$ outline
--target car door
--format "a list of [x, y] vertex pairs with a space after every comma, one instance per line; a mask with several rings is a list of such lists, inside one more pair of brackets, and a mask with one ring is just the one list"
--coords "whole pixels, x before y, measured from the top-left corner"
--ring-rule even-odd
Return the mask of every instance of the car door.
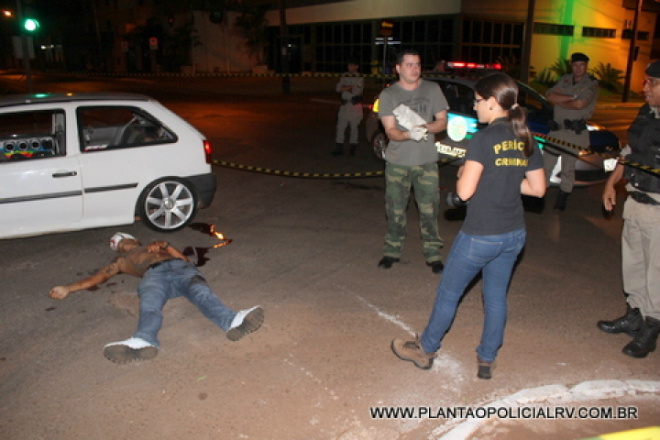
[[36, 159], [12, 160], [0, 163], [0, 237], [26, 235], [70, 229], [72, 224], [81, 221], [83, 201], [79, 164], [76, 158], [63, 156]]
[[477, 132], [480, 127], [476, 115], [474, 108], [474, 92], [471, 85], [456, 81], [452, 81], [448, 79], [441, 79], [439, 84], [449, 104], [450, 108], [448, 114], [447, 129], [439, 137], [436, 143], [441, 160], [452, 160], [457, 157], [462, 157], [465, 153], [469, 139]]
[[75, 229], [73, 225], [81, 220], [83, 209], [83, 197], [80, 165], [75, 155], [68, 156], [66, 151], [64, 125], [64, 111], [60, 109], [40, 109], [33, 111], [20, 111], [0, 114], [0, 152], [4, 160], [0, 162], [0, 237], [22, 236], [62, 230]]
[[76, 113], [80, 134], [81, 153], [80, 158], [81, 167], [84, 171], [83, 184], [85, 195], [84, 217], [95, 221], [89, 225], [119, 224], [132, 222], [135, 217], [137, 201], [145, 185], [160, 177], [171, 176], [174, 170], [182, 170], [186, 160], [182, 155], [175, 135], [136, 103], [127, 104], [113, 103], [87, 103], [78, 107]]

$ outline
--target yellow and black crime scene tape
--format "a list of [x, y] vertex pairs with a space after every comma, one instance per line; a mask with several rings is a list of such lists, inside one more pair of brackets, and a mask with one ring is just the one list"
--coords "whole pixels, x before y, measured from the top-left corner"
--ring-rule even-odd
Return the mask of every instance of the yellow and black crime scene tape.
[[[323, 173], [290, 171], [239, 164], [226, 161], [217, 160], [213, 160], [214, 165], [232, 168], [259, 173], [288, 177], [318, 179], [339, 179], [380, 177], [384, 175], [384, 171], [372, 171], [352, 173]], [[550, 137], [546, 135], [538, 133], [532, 133], [539, 140], [543, 140], [544, 143], [561, 150], [579, 156], [580, 151], [590, 154], [597, 155], [605, 159], [615, 159], [621, 164], [643, 170], [652, 174], [660, 176], [660, 169], [655, 168], [634, 162], [628, 161], [620, 157], [615, 158], [610, 154], [596, 152], [573, 143], [568, 142]], [[465, 148], [446, 146], [436, 141], [436, 146], [440, 154], [446, 156], [438, 161], [439, 166], [445, 165], [465, 157]]]
[[[207, 78], [246, 78], [250, 77], [259, 78], [336, 78], [349, 76], [352, 77], [375, 78], [388, 79], [396, 78], [397, 75], [393, 73], [388, 74], [380, 73], [358, 73], [354, 74], [342, 73], [320, 73], [312, 72], [290, 73], [283, 73], [267, 72], [263, 73], [245, 72], [197, 72], [193, 73], [165, 72], [154, 73], [148, 72], [62, 72], [57, 75], [67, 76], [106, 77], [124, 77], [128, 78], [135, 77], [184, 77]], [[442, 77], [455, 76], [450, 73], [423, 72], [422, 77]]]
[[597, 155], [605, 159], [617, 159], [618, 163], [635, 168], [660, 176], [660, 169], [644, 165], [639, 163], [626, 160], [620, 157], [617, 158], [612, 156], [611, 154], [596, 152], [576, 144], [549, 137], [539, 133], [533, 133], [534, 137], [538, 139], [542, 139], [545, 143], [550, 145], [551, 147], [555, 147], [563, 151], [579, 156], [575, 151], [581, 151], [590, 154]]
[[[336, 179], [359, 178], [367, 178], [384, 176], [384, 171], [373, 171], [350, 173], [325, 173], [303, 172], [290, 171], [239, 164], [220, 160], [212, 160], [213, 165], [221, 166], [231, 168], [258, 173], [289, 177], [319, 179]], [[455, 161], [464, 157], [466, 151], [460, 148], [456, 148], [450, 152], [444, 151], [444, 154], [450, 156], [439, 160], [439, 165], [444, 165]], [[438, 142], [435, 142], [439, 152], [443, 152], [440, 147]]]
[[288, 177], [318, 179], [335, 179], [360, 178], [379, 177], [384, 175], [384, 171], [373, 171], [353, 173], [324, 173], [300, 172], [280, 170], [269, 168], [245, 165], [219, 160], [213, 160], [214, 165], [232, 168], [259, 173]]

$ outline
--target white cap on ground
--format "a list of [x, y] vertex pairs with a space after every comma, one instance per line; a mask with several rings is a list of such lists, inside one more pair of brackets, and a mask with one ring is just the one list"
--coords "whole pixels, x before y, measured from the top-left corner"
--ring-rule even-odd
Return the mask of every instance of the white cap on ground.
[[111, 237], [110, 241], [110, 245], [111, 249], [116, 251], [118, 248], [119, 243], [124, 239], [126, 238], [135, 240], [135, 237], [134, 237], [129, 234], [120, 232], [117, 232]]

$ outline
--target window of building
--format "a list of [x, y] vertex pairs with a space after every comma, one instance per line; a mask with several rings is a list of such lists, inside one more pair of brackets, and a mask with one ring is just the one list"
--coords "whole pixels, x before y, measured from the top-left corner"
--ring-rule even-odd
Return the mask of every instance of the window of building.
[[515, 22], [501, 22], [489, 20], [471, 19], [465, 19], [462, 25], [462, 36], [460, 56], [460, 61], [465, 61], [483, 63], [492, 63], [505, 58], [512, 58], [520, 59], [521, 51], [521, 44], [523, 37], [524, 24]]
[[566, 36], [573, 36], [574, 32], [574, 26], [570, 25], [565, 25], [546, 23], [536, 22], [534, 24], [534, 28], [533, 32], [537, 34], [555, 35]]
[[583, 37], [602, 38], [616, 38], [616, 30], [614, 29], [601, 28], [591, 27], [587, 27], [583, 27], [582, 35]]
[[[358, 58], [362, 73], [369, 73], [372, 65], [383, 63], [383, 44], [376, 44], [375, 37], [380, 37], [379, 28], [381, 20], [365, 20], [367, 21], [336, 23], [324, 23], [304, 25], [296, 25], [289, 28], [289, 39], [296, 38], [300, 45], [300, 70], [316, 72], [343, 72], [346, 68], [346, 59], [350, 56]], [[418, 50], [424, 64], [423, 68], [430, 70], [438, 60], [453, 58], [455, 18], [447, 17], [425, 17], [421, 19], [407, 19], [394, 21], [392, 40], [398, 43], [389, 45], [385, 59], [391, 64], [397, 51], [403, 46]], [[273, 26], [268, 29], [269, 41], [273, 42], [269, 47], [269, 62], [272, 68], [278, 70], [281, 63], [279, 36], [279, 27]], [[290, 54], [293, 62], [295, 54]]]
[[[646, 41], [648, 41], [650, 37], [650, 32], [638, 31], [637, 36], [637, 40]], [[632, 29], [624, 29], [622, 32], [622, 39], [628, 39], [628, 40], [632, 38]]]

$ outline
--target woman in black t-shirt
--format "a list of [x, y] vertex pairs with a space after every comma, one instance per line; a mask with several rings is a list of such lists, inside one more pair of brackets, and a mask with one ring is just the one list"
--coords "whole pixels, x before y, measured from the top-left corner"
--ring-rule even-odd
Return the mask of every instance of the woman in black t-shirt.
[[413, 341], [394, 339], [392, 349], [399, 358], [412, 362], [419, 368], [430, 369], [436, 351], [441, 347], [441, 341], [454, 319], [459, 301], [469, 283], [482, 271], [485, 318], [480, 344], [477, 348], [478, 360], [478, 378], [491, 379], [494, 360], [502, 344], [507, 313], [506, 295], [514, 264], [525, 243], [526, 234], [521, 194], [542, 197], [546, 189], [545, 175], [541, 154], [528, 128], [525, 110], [517, 104], [518, 90], [517, 83], [506, 74], [496, 73], [483, 78], [476, 83], [474, 105], [479, 121], [489, 125], [474, 136], [468, 147], [464, 165], [459, 169], [456, 193], [460, 200], [468, 202], [465, 221], [451, 248], [428, 325], [420, 338]]

